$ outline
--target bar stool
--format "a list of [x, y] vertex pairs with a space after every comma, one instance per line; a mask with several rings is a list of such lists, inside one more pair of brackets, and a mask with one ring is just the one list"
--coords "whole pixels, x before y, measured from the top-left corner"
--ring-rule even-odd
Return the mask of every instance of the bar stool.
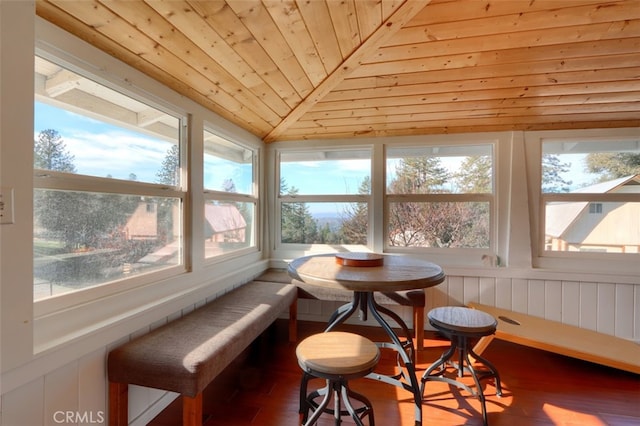
[[[469, 342], [469, 338], [478, 338], [496, 333], [497, 320], [489, 314], [479, 310], [462, 307], [439, 307], [429, 311], [428, 318], [431, 325], [451, 341], [451, 346], [441, 357], [424, 372], [421, 381], [421, 392], [424, 396], [425, 385], [427, 381], [442, 381], [466, 390], [473, 395], [478, 397], [481, 403], [483, 422], [487, 426], [487, 418], [485, 398], [480, 381], [489, 378], [494, 378], [497, 397], [502, 395], [499, 375], [496, 369], [490, 362], [474, 352]], [[475, 390], [461, 382], [445, 376], [448, 363], [457, 369], [458, 377], [462, 378], [465, 371], [471, 375], [475, 383]], [[457, 364], [451, 361], [457, 349], [459, 355]], [[476, 363], [482, 364], [485, 368], [479, 369], [473, 365], [470, 355]]]
[[[369, 426], [374, 426], [374, 420], [372, 404], [366, 397], [349, 389], [348, 380], [364, 377], [373, 371], [377, 364], [380, 357], [380, 352], [376, 344], [364, 337], [353, 333], [331, 331], [313, 335], [303, 340], [296, 349], [296, 355], [303, 374], [300, 390], [300, 424], [307, 426], [314, 425], [322, 413], [330, 413], [334, 415], [336, 425], [341, 424], [341, 415], [350, 415], [358, 426], [364, 426], [362, 420], [368, 416]], [[307, 382], [314, 377], [326, 379], [326, 387], [307, 394]], [[358, 400], [363, 405], [358, 408], [354, 408], [350, 399]], [[332, 395], [334, 403], [334, 409], [327, 408]], [[322, 402], [315, 402], [321, 396]], [[308, 417], [310, 409], [313, 413]], [[344, 403], [344, 409], [340, 406]]]

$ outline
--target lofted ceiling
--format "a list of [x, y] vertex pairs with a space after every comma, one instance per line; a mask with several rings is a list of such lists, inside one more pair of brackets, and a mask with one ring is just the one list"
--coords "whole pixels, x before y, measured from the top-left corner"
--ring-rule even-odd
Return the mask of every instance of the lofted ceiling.
[[119, 0], [36, 0], [37, 14], [269, 142], [283, 140], [342, 138], [514, 130], [574, 129], [640, 126], [640, 0], [606, 1], [576, 0], [295, 0], [283, 1], [259, 0]]

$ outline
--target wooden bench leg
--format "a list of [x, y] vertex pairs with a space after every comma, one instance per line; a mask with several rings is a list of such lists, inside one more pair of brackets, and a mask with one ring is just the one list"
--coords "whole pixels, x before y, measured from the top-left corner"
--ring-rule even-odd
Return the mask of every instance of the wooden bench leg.
[[128, 426], [128, 384], [124, 383], [109, 382], [109, 397], [108, 418], [110, 426]]
[[424, 350], [424, 307], [413, 307], [413, 317], [414, 333], [416, 341], [416, 350]]
[[203, 397], [202, 391], [194, 397], [182, 396], [183, 400], [183, 426], [202, 426], [203, 418], [203, 411], [202, 407]]
[[297, 296], [292, 303], [289, 308], [289, 342], [293, 343], [297, 341]]

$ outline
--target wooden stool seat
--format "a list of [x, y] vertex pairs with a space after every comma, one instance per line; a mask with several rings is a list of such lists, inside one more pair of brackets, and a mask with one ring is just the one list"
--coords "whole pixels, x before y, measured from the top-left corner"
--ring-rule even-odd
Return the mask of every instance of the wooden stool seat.
[[[296, 349], [296, 355], [303, 374], [300, 391], [300, 422], [306, 426], [313, 425], [323, 412], [334, 414], [336, 425], [340, 424], [342, 415], [350, 415], [357, 425], [363, 426], [362, 420], [368, 416], [369, 425], [374, 425], [373, 410], [370, 401], [365, 397], [349, 389], [348, 380], [367, 376], [376, 367], [380, 357], [380, 352], [375, 343], [360, 335], [344, 332], [333, 331], [313, 335], [303, 340]], [[314, 377], [326, 379], [326, 386], [307, 395], [307, 389], [308, 381]], [[353, 407], [350, 398], [361, 402], [362, 406], [357, 409]], [[329, 401], [333, 395], [334, 409], [328, 409]], [[314, 400], [320, 397], [324, 397], [319, 404]], [[343, 402], [345, 409], [340, 408]], [[308, 416], [310, 410], [314, 412]]]
[[[433, 364], [426, 370], [422, 377], [421, 391], [424, 396], [425, 383], [430, 380], [442, 381], [466, 390], [479, 398], [481, 404], [483, 423], [487, 425], [486, 403], [480, 381], [487, 378], [493, 378], [496, 386], [496, 395], [501, 396], [501, 387], [499, 375], [495, 367], [487, 360], [475, 353], [468, 342], [469, 338], [480, 338], [494, 334], [497, 327], [497, 321], [492, 315], [479, 310], [462, 307], [440, 307], [432, 310], [427, 315], [430, 323], [435, 329], [447, 337], [451, 342], [450, 348]], [[447, 366], [457, 351], [459, 356], [457, 364], [452, 364], [456, 367], [459, 378], [463, 377], [464, 372], [468, 372], [473, 378], [475, 385], [475, 390], [457, 380], [445, 376]], [[473, 365], [473, 361], [484, 366], [482, 370]]]

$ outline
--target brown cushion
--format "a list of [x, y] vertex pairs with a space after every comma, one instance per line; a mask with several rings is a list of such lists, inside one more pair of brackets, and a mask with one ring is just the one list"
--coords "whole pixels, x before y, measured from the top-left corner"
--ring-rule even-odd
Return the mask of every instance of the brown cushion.
[[110, 381], [133, 384], [176, 392], [193, 397], [203, 390], [215, 377], [296, 300], [297, 290], [293, 284], [253, 282], [244, 285], [220, 297], [208, 304], [186, 315], [111, 351], [108, 357], [108, 376]]

